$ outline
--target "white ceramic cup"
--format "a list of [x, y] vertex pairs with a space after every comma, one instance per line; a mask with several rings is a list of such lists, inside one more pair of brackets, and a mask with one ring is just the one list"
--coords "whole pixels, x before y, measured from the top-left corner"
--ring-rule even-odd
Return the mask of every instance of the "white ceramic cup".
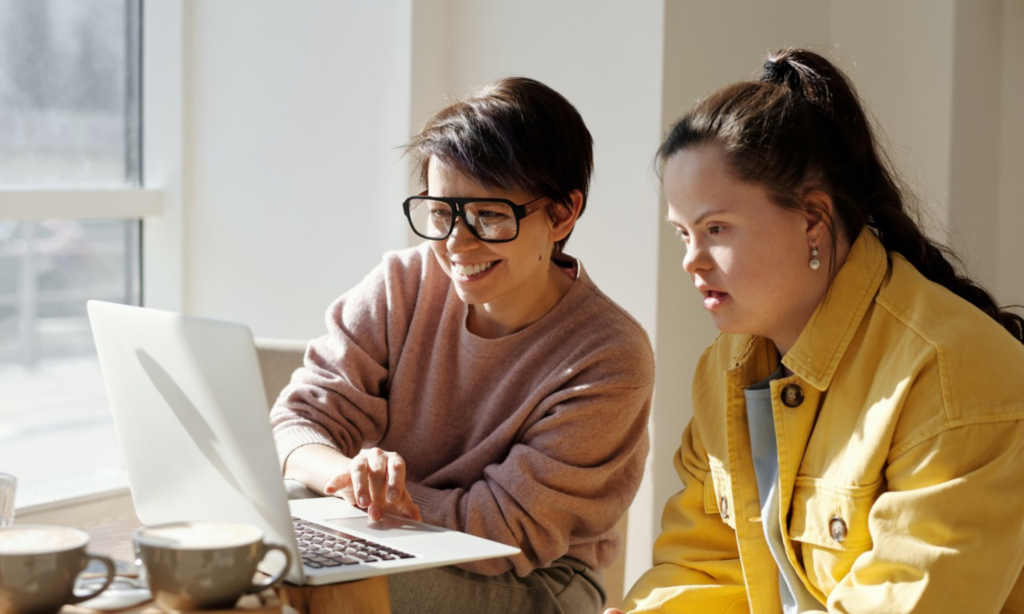
[[[67, 527], [44, 525], [19, 525], [0, 529], [0, 614], [54, 614], [66, 604], [76, 604], [97, 596], [111, 584], [115, 575], [115, 565], [109, 557], [85, 552], [90, 537], [82, 531]], [[74, 594], [75, 580], [92, 559], [100, 560], [106, 568], [106, 579], [102, 586], [90, 593], [78, 595]]]
[[[243, 594], [256, 593], [276, 585], [282, 580], [290, 564], [290, 552], [283, 546], [264, 543], [262, 530], [252, 525], [238, 523], [180, 522], [143, 527], [135, 531], [134, 541], [138, 562], [144, 569], [150, 590], [157, 604], [167, 611], [231, 608]], [[253, 581], [257, 566], [270, 550], [278, 550], [285, 555], [286, 562], [279, 572], [264, 581]]]

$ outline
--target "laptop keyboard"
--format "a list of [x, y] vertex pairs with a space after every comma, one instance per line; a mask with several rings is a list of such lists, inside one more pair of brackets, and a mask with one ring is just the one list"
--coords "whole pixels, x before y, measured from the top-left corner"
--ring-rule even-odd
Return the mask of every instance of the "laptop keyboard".
[[416, 556], [371, 540], [348, 534], [342, 531], [293, 517], [293, 524], [304, 564], [315, 569], [327, 567], [335, 567], [375, 562], [414, 558]]

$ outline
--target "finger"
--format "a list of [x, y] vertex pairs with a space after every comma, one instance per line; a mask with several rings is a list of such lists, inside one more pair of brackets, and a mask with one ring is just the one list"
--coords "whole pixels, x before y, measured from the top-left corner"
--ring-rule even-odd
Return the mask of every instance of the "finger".
[[398, 510], [399, 514], [407, 518], [409, 518], [418, 522], [422, 520], [421, 514], [418, 507], [407, 493]]
[[405, 477], [406, 471], [404, 459], [398, 454], [393, 454], [388, 457], [387, 502], [399, 502], [406, 493], [405, 486]]
[[353, 497], [357, 506], [364, 509], [368, 508], [371, 502], [368, 484], [368, 469], [365, 457], [357, 456], [353, 460], [349, 467], [349, 473], [352, 485]]
[[383, 451], [378, 449], [373, 449], [367, 454], [368, 474], [368, 482], [370, 502], [368, 513], [371, 519], [376, 521], [382, 518], [386, 504], [387, 460]]
[[334, 476], [324, 485], [323, 490], [324, 494], [333, 495], [352, 486], [352, 482], [350, 474], [347, 470]]

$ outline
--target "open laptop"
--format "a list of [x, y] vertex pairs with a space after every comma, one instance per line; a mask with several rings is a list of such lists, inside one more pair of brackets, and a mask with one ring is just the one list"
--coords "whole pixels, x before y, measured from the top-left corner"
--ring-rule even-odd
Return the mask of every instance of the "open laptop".
[[[88, 312], [137, 516], [145, 524], [196, 520], [251, 523], [263, 529], [266, 542], [282, 544], [293, 554], [287, 579], [294, 584], [322, 584], [516, 554], [519, 549], [477, 537], [392, 516], [371, 523], [366, 513], [335, 497], [287, 501], [271, 430], [264, 388], [251, 331], [241, 324], [117, 304], [89, 300]], [[324, 540], [333, 544], [349, 538], [343, 547], [352, 556], [324, 555]], [[280, 570], [285, 558], [271, 551], [265, 567]], [[312, 526], [313, 534], [302, 528], [297, 539], [295, 523]], [[299, 540], [314, 543], [300, 556]]]

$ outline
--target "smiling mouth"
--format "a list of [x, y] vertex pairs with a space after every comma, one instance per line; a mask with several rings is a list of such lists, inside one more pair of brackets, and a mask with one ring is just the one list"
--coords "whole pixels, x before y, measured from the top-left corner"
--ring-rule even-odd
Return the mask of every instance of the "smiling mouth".
[[480, 263], [465, 265], [453, 262], [451, 263], [452, 271], [458, 275], [464, 277], [470, 277], [478, 275], [492, 267], [497, 261], [492, 261], [490, 262]]

